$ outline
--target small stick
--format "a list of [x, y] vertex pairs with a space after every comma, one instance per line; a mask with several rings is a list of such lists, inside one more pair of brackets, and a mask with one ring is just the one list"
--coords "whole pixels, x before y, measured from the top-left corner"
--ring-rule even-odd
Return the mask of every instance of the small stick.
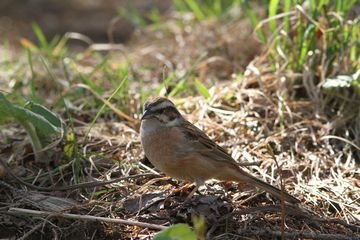
[[281, 206], [281, 239], [284, 240], [285, 240], [285, 217], [286, 213], [284, 197], [284, 193], [285, 189], [284, 188], [284, 184], [282, 176], [282, 170], [275, 156], [272, 148], [269, 143], [266, 146], [269, 153], [275, 162], [280, 174], [279, 173], [280, 178], [281, 192]]
[[18, 238], [18, 240], [24, 240], [26, 239], [33, 233], [43, 226], [44, 223], [42, 222], [36, 225], [22, 236], [23, 237]]
[[167, 227], [160, 225], [141, 222], [137, 221], [120, 219], [109, 218], [103, 217], [99, 217], [88, 215], [69, 214], [69, 213], [56, 212], [42, 211], [28, 209], [18, 208], [9, 208], [9, 212], [13, 213], [26, 214], [37, 216], [46, 217], [60, 217], [70, 219], [74, 219], [90, 221], [96, 221], [113, 223], [117, 223], [127, 225], [137, 226], [150, 229], [161, 230], [166, 229]]
[[[338, 224], [348, 228], [355, 232], [360, 232], [360, 226], [353, 224], [346, 223], [345, 221], [338, 219], [328, 219], [319, 217], [305, 209], [303, 209], [285, 204], [286, 205], [287, 213], [288, 214], [292, 216], [304, 218], [308, 219], [309, 221], [316, 222]], [[281, 205], [268, 205], [266, 206], [256, 207], [252, 207], [244, 209], [239, 209], [236, 214], [241, 215], [250, 214], [254, 214], [259, 212], [263, 212], [263, 213], [267, 212], [274, 213], [280, 212], [281, 214]]]
[[133, 175], [128, 176], [124, 177], [121, 177], [110, 180], [102, 181], [98, 181], [86, 182], [78, 184], [68, 186], [54, 187], [42, 187], [31, 184], [26, 182], [14, 174], [11, 170], [7, 165], [7, 164], [4, 160], [0, 159], [0, 166], [2, 165], [5, 169], [6, 174], [13, 178], [20, 183], [32, 189], [34, 189], [40, 191], [48, 192], [55, 191], [65, 191], [77, 189], [88, 188], [102, 186], [118, 182], [123, 180], [134, 179], [141, 177], [148, 176], [156, 176], [159, 174], [148, 173]]
[[332, 240], [352, 240], [359, 239], [355, 236], [348, 236], [341, 234], [334, 234], [322, 233], [303, 231], [298, 231], [286, 232], [282, 233], [281, 231], [273, 231], [265, 229], [256, 229], [254, 230], [247, 230], [241, 231], [238, 233], [242, 236], [244, 236], [248, 235], [252, 236], [254, 235], [259, 237], [263, 236], [270, 237], [268, 236], [276, 237], [280, 237], [284, 236], [288, 239], [311, 239]]

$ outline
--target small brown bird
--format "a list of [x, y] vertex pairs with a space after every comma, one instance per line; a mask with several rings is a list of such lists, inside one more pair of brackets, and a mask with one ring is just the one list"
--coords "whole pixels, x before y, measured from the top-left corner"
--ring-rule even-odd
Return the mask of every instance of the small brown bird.
[[[144, 112], [141, 121], [140, 133], [141, 137], [141, 141], [146, 156], [154, 166], [169, 176], [179, 179], [188, 181], [195, 182], [196, 186], [190, 196], [208, 179], [216, 179], [224, 181], [234, 181], [238, 182], [249, 183], [266, 191], [279, 198], [283, 195], [280, 190], [258, 179], [240, 168], [234, 159], [222, 148], [214, 142], [203, 132], [185, 119], [170, 100], [162, 97], [158, 97], [147, 101], [144, 106]], [[284, 192], [284, 200], [290, 203], [300, 203], [298, 199]]]

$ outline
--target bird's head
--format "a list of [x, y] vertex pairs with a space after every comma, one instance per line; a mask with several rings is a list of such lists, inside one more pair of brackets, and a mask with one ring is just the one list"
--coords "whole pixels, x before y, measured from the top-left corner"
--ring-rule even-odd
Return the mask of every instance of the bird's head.
[[162, 97], [158, 97], [156, 98], [150, 99], [145, 102], [143, 115], [141, 119], [142, 122], [145, 121], [149, 120], [156, 121], [163, 126], [168, 126], [166, 127], [175, 126], [180, 123], [181, 118], [182, 120], [182, 116], [180, 113], [177, 109], [173, 102], [172, 103], [169, 99]]

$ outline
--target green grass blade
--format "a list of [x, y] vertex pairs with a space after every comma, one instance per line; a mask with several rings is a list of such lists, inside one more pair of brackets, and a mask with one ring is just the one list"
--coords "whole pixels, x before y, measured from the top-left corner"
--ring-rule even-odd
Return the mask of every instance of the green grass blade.
[[55, 35], [51, 40], [48, 45], [49, 45], [49, 50], [51, 50], [56, 47], [56, 45], [60, 42], [61, 38], [60, 35]]
[[218, 17], [220, 17], [223, 13], [222, 2], [224, 1], [216, 0], [218, 1], [213, 1], [213, 5], [212, 8], [213, 10], [213, 14]]
[[49, 45], [45, 35], [38, 24], [37, 23], [33, 23], [32, 26], [34, 32], [39, 42], [40, 48], [41, 48], [47, 51], [49, 50]]
[[[277, 14], [277, 10], [279, 5], [279, 0], [271, 0], [269, 6], [269, 11], [268, 9], [269, 13], [267, 14], [269, 14], [269, 18], [273, 17]], [[271, 20], [269, 23], [269, 25], [271, 32], [275, 32], [276, 30], [277, 25], [276, 20]]]
[[[90, 125], [88, 129], [88, 130], [85, 135], [85, 139], [87, 138], [89, 133], [90, 133], [91, 129], [95, 123], [96, 121], [103, 112], [107, 106], [105, 102], [101, 107], [99, 111], [97, 113]], [[128, 77], [126, 75], [120, 83], [118, 87], [111, 95], [107, 100], [108, 103], [123, 87], [127, 81]]]
[[52, 81], [55, 83], [56, 81], [55, 75], [53, 74], [48, 62], [44, 57], [40, 56], [41, 62], [42, 62], [45, 69], [49, 75]]
[[338, 12], [338, 13], [343, 11], [343, 7], [344, 5], [343, 0], [337, 0], [336, 3], [336, 12]]
[[[284, 0], [284, 5], [283, 9], [284, 13], [289, 12], [291, 8], [293, 3], [292, 4], [292, 0]], [[290, 20], [289, 16], [285, 16], [287, 17], [284, 17], [284, 28], [287, 33], [289, 33], [290, 29]]]
[[[242, 0], [241, 3], [242, 7], [245, 11], [250, 20], [251, 24], [255, 29], [259, 23], [259, 21], [255, 14], [252, 10], [247, 0]], [[260, 28], [256, 30], [258, 36], [261, 42], [265, 44], [267, 41], [266, 35], [265, 35], [264, 31]]]
[[196, 0], [185, 0], [185, 1], [198, 20], [201, 20], [205, 18], [205, 14], [204, 14]]
[[301, 47], [300, 54], [297, 65], [299, 69], [303, 67], [302, 66], [309, 50], [312, 40], [313, 34], [315, 29], [314, 25], [310, 24], [306, 29], [303, 35], [303, 39]]
[[33, 101], [38, 101], [39, 99], [36, 94], [35, 84], [36, 74], [34, 70], [32, 58], [32, 54], [30, 49], [25, 49], [26, 51], [28, 61], [31, 74], [30, 84], [31, 96], [33, 97], [31, 97]]
[[169, 84], [170, 82], [174, 80], [176, 76], [176, 72], [174, 70], [160, 85], [156, 90], [156, 95], [159, 95], [163, 88], [166, 88]]
[[208, 99], [212, 96], [211, 95], [207, 88], [197, 79], [195, 79], [195, 85], [198, 91], [207, 99]]
[[358, 67], [360, 67], [359, 55], [359, 50], [360, 36], [359, 25], [359, 21], [357, 21], [352, 27], [351, 34], [352, 44], [350, 50], [350, 60], [353, 62], [357, 62], [358, 64], [357, 68]]
[[188, 8], [186, 4], [183, 0], [175, 0], [174, 2], [176, 10], [179, 11], [184, 12], [188, 11]]
[[188, 89], [188, 87], [186, 79], [185, 78], [183, 79], [177, 83], [175, 87], [173, 89], [168, 95], [170, 97], [172, 97], [176, 95], [182, 91]]
[[[309, 0], [310, 4], [310, 9], [311, 13], [312, 13], [316, 13], [318, 5], [318, 1], [316, 0]], [[312, 14], [313, 18], [315, 16]]]

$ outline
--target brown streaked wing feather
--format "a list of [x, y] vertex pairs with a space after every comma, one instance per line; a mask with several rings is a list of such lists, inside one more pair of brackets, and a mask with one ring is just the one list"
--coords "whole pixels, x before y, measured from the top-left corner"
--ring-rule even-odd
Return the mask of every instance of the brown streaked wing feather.
[[189, 141], [191, 141], [192, 145], [199, 153], [205, 156], [214, 160], [221, 161], [227, 161], [228, 163], [237, 165], [235, 161], [223, 148], [218, 145], [213, 141], [202, 131], [198, 128], [189, 122], [187, 120], [184, 124], [182, 129]]

